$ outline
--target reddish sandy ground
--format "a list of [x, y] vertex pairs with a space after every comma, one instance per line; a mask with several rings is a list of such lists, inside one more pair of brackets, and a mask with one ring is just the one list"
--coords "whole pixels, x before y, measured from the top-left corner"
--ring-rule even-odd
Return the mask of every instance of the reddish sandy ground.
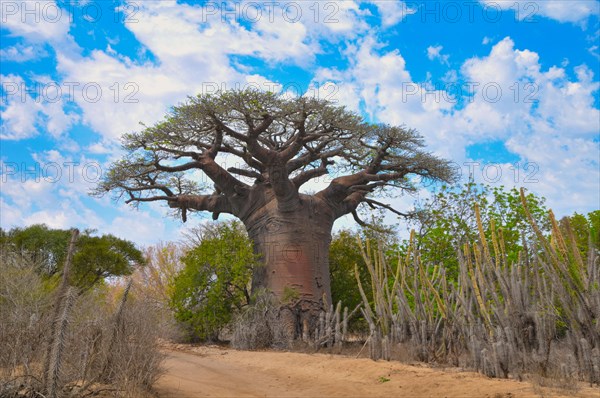
[[240, 351], [215, 347], [196, 347], [176, 346], [164, 350], [167, 356], [165, 373], [155, 386], [160, 398], [233, 397], [477, 397], [502, 398], [543, 397], [571, 397], [600, 398], [600, 390], [582, 386], [578, 391], [556, 390], [535, 386], [531, 383], [512, 380], [491, 379], [476, 373], [436, 369], [423, 366], [410, 366], [396, 362], [376, 361], [323, 354], [305, 354], [285, 352], [260, 352]]

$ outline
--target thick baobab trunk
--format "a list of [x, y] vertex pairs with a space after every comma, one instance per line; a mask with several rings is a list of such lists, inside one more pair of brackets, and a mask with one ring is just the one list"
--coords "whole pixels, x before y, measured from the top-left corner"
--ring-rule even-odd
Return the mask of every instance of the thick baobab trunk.
[[265, 288], [272, 292], [280, 304], [280, 318], [287, 338], [294, 339], [313, 331], [320, 312], [331, 304], [331, 292], [328, 257], [333, 217], [328, 207], [314, 198], [302, 195], [301, 203], [294, 211], [281, 212], [274, 201], [259, 209], [245, 221], [248, 232], [255, 245], [255, 249], [262, 257], [263, 266], [257, 268], [253, 276], [252, 291]]

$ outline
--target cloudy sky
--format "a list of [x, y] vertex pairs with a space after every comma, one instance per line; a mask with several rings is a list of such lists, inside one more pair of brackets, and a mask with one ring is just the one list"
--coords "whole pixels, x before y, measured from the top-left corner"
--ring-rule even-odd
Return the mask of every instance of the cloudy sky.
[[[404, 125], [418, 129], [432, 151], [455, 162], [466, 179], [470, 173], [477, 182], [524, 187], [544, 197], [559, 216], [600, 208], [599, 142], [600, 6], [598, 1], [338, 1], [199, 2], [183, 1], [1, 1], [1, 33], [0, 226], [4, 228], [42, 223], [58, 228], [94, 228], [145, 244], [179, 238], [183, 226], [180, 221], [167, 218], [165, 208], [155, 204], [135, 210], [108, 197], [92, 198], [87, 195], [109, 163], [121, 155], [119, 136], [161, 119], [171, 106], [185, 100], [186, 96], [223, 89], [251, 87], [284, 91], [290, 95], [316, 95], [357, 111], [370, 121]], [[410, 207], [416, 198], [407, 196], [392, 200], [401, 210]], [[347, 219], [337, 225], [352, 225]]]

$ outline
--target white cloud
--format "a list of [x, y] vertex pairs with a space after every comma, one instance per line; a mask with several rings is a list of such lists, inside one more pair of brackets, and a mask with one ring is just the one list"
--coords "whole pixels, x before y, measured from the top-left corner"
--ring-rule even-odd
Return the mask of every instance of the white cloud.
[[441, 52], [443, 48], [443, 46], [439, 45], [435, 46], [429, 46], [427, 49], [427, 55], [429, 60], [439, 60], [440, 63], [448, 65], [448, 63], [449, 55], [445, 54], [441, 54]]
[[[62, 77], [61, 85], [67, 84], [74, 85], [71, 99], [81, 110], [81, 118], [65, 112], [58, 104], [39, 106], [10, 103], [2, 110], [8, 122], [2, 137], [13, 139], [25, 138], [36, 134], [36, 123], [54, 137], [59, 137], [75, 123], [80, 122], [99, 132], [104, 140], [115, 141], [124, 133], [139, 130], [139, 122], [153, 124], [173, 105], [185, 100], [186, 96], [219, 88], [227, 89], [253, 81], [268, 81], [248, 70], [237, 71], [234, 56], [254, 56], [271, 63], [292, 63], [306, 67], [314, 61], [315, 54], [321, 51], [319, 40], [325, 37], [331, 41], [357, 35], [369, 28], [361, 18], [367, 11], [361, 9], [356, 1], [320, 4], [304, 2], [294, 3], [295, 7], [300, 7], [297, 18], [290, 14], [293, 10], [282, 5], [276, 5], [272, 17], [260, 2], [261, 16], [250, 24], [241, 24], [238, 17], [251, 15], [252, 10], [229, 17], [222, 8], [226, 5], [213, 3], [204, 7], [180, 4], [175, 1], [135, 3], [135, 20], [124, 23], [143, 47], [155, 56], [156, 63], [139, 64], [107, 47], [106, 51], [94, 50], [84, 58], [68, 32], [69, 12], [65, 9], [59, 9], [63, 16], [51, 27], [43, 23], [39, 27], [41, 33], [33, 31], [31, 22], [21, 23], [18, 15], [10, 15], [6, 28], [15, 36], [22, 36], [28, 43], [47, 42], [56, 51], [57, 71]], [[237, 5], [229, 4], [225, 8], [233, 9]], [[208, 10], [216, 5], [218, 10]], [[55, 3], [47, 2], [53, 8]]]
[[119, 153], [119, 149], [118, 145], [114, 142], [106, 141], [102, 141], [91, 144], [85, 150], [85, 152], [94, 155], [104, 155], [114, 153]]
[[600, 149], [597, 142], [586, 139], [569, 137], [564, 133], [559, 136], [550, 136], [538, 133], [527, 135], [521, 135], [510, 138], [506, 144], [507, 148], [532, 164], [528, 170], [521, 169], [520, 184], [515, 184], [527, 187], [531, 191], [547, 198], [547, 204], [559, 216], [570, 215], [573, 211], [586, 212], [598, 209], [600, 201], [599, 191], [600, 171], [599, 157]]
[[7, 140], [19, 140], [31, 137], [37, 134], [36, 122], [40, 108], [33, 100], [23, 102], [16, 100], [10, 100], [0, 108], [0, 117], [2, 120], [2, 124], [0, 127], [0, 139]]
[[[404, 59], [398, 50], [381, 52], [381, 45], [372, 37], [367, 37], [350, 50], [347, 56], [352, 61], [348, 70], [320, 69], [315, 73], [315, 83], [321, 83], [325, 80], [332, 81], [340, 86], [338, 98], [343, 105], [347, 105], [352, 109], [359, 108], [377, 121], [399, 125], [403, 124], [419, 130], [428, 140], [434, 150], [438, 150], [439, 154], [454, 158], [460, 155], [464, 149], [456, 139], [443, 141], [450, 128], [450, 124], [445, 122], [447, 112], [451, 111], [453, 104], [445, 93], [426, 83], [414, 82]], [[458, 146], [453, 143], [458, 142]]]
[[542, 0], [538, 1], [504, 0], [479, 0], [486, 6], [515, 11], [517, 19], [527, 22], [538, 16], [549, 18], [561, 22], [567, 22], [581, 24], [585, 24], [586, 20], [592, 15], [597, 15], [600, 7], [597, 0]]
[[34, 2], [18, 2], [3, 0], [0, 6], [0, 19], [3, 23], [3, 27], [11, 31], [12, 34], [25, 38], [28, 41], [34, 43], [56, 43], [62, 41], [67, 35], [69, 30], [70, 14], [65, 9], [61, 9], [54, 0], [37, 0]]
[[[98, 229], [98, 233], [111, 233], [122, 238], [131, 240], [139, 244], [149, 244], [161, 239], [168, 241], [173, 222], [163, 220], [164, 209], [150, 208], [150, 211], [138, 212], [125, 205], [121, 205], [117, 214], [113, 216], [114, 208], [108, 197], [97, 199], [89, 198], [87, 194], [97, 181], [98, 163], [83, 156], [75, 159], [56, 150], [50, 150], [33, 155], [33, 162], [16, 164], [8, 162], [0, 163], [3, 173], [0, 179], [0, 226], [7, 229], [16, 226], [24, 226], [43, 223], [50, 227], [63, 229], [73, 227]], [[91, 210], [92, 202], [99, 210]]]
[[403, 1], [387, 1], [375, 0], [370, 2], [374, 4], [377, 8], [381, 19], [381, 23], [383, 27], [389, 27], [395, 25], [400, 22], [409, 15], [415, 14], [418, 11], [405, 2]]
[[[196, 61], [205, 61], [208, 56], [213, 64], [230, 55], [249, 55], [256, 56], [270, 62], [289, 61], [298, 64], [305, 64], [313, 60], [315, 52], [319, 51], [318, 36], [340, 32], [352, 32], [358, 23], [356, 16], [359, 7], [353, 2], [331, 3], [333, 15], [329, 21], [328, 7], [303, 2], [283, 4], [273, 3], [271, 8], [259, 3], [252, 3], [250, 7], [237, 5], [234, 13], [227, 13], [234, 10], [234, 4], [211, 3], [205, 7], [178, 4], [173, 1], [144, 2], [136, 16], [138, 22], [126, 24], [137, 38], [164, 62], [170, 57], [178, 58], [188, 56]], [[243, 17], [249, 17], [252, 21], [250, 30], [241, 24]], [[323, 11], [319, 7], [328, 9]]]
[[[468, 116], [471, 122], [488, 129], [505, 131], [507, 135], [526, 130], [531, 127], [547, 131], [564, 132], [570, 135], [586, 135], [595, 134], [599, 128], [600, 115], [594, 105], [594, 93], [598, 88], [598, 83], [593, 82], [593, 73], [585, 66], [574, 68], [578, 77], [577, 81], [569, 81], [563, 68], [552, 67], [542, 72], [538, 53], [527, 50], [518, 50], [514, 48], [514, 42], [509, 38], [505, 38], [494, 46], [488, 57], [468, 59], [463, 65], [461, 71], [468, 81], [477, 84], [474, 101], [466, 107], [463, 113]], [[502, 94], [498, 99], [494, 98], [499, 89]]]
[[27, 215], [13, 215], [12, 220], [20, 219], [27, 224], [44, 221], [53, 214], [71, 214], [65, 220], [70, 220], [73, 224], [78, 223], [89, 226], [100, 218], [85, 215], [90, 211], [82, 201], [98, 180], [98, 174], [102, 166], [97, 162], [83, 156], [76, 158], [65, 155], [56, 150], [32, 154], [33, 160], [29, 162], [1, 162], [0, 167], [3, 172], [0, 179], [0, 191], [2, 199], [11, 203]]
[[327, 2], [294, 2], [302, 8], [302, 23], [306, 25], [310, 36], [315, 39], [324, 39], [330, 42], [355, 38], [372, 28], [364, 19], [365, 16], [371, 15], [368, 10], [360, 8], [360, 1], [352, 0], [347, 1]]
[[24, 62], [32, 60], [37, 60], [48, 56], [47, 51], [40, 45], [31, 45], [17, 44], [17, 45], [4, 48], [0, 49], [0, 57], [3, 61]]
[[41, 210], [33, 213], [24, 218], [23, 221], [25, 225], [42, 224], [46, 224], [49, 228], [58, 229], [68, 229], [76, 225], [77, 225], [77, 217], [73, 218], [76, 214], [72, 211], [70, 215], [65, 210]]
[[[180, 102], [193, 89], [185, 83], [198, 80], [191, 77], [192, 65], [185, 71], [171, 70], [171, 64], [160, 68], [149, 65], [140, 66], [114, 58], [101, 51], [95, 51], [86, 59], [73, 59], [59, 54], [58, 70], [65, 76], [64, 80], [76, 83], [73, 100], [82, 111], [82, 121], [107, 139], [115, 141], [124, 133], [140, 129], [139, 122], [152, 123], [162, 117], [169, 106]], [[200, 66], [197, 71], [202, 71]]]
[[[456, 123], [466, 131], [470, 141], [475, 142], [487, 139], [506, 140], [507, 149], [520, 157], [522, 166], [525, 162], [531, 162], [539, 169], [535, 177], [539, 182], [529, 184], [525, 179], [527, 173], [523, 170], [515, 185], [529, 186], [532, 191], [548, 198], [548, 205], [561, 215], [565, 215], [574, 210], [589, 211], [600, 201], [598, 189], [600, 174], [598, 163], [599, 144], [595, 140], [600, 129], [600, 112], [596, 106], [594, 99], [599, 87], [590, 69], [584, 65], [573, 68], [577, 79], [571, 80], [564, 69], [554, 66], [543, 71], [539, 55], [533, 51], [515, 49], [515, 43], [508, 37], [493, 46], [489, 56], [467, 60], [460, 71], [466, 79], [479, 84], [474, 100], [454, 116]], [[503, 96], [495, 102], [486, 99], [482, 89], [485, 85], [494, 84], [502, 89]]]
[[[594, 97], [599, 89], [592, 72], [586, 65], [574, 68], [576, 79], [570, 78], [565, 69], [555, 66], [543, 70], [539, 55], [533, 51], [516, 49], [512, 39], [505, 38], [493, 46], [487, 56], [467, 59], [462, 66], [457, 80], [471, 83], [471, 93], [464, 87], [462, 94], [464, 105], [460, 107], [450, 101], [449, 94], [426, 83], [412, 80], [409, 67], [398, 51], [382, 52], [378, 43], [372, 39], [365, 39], [349, 56], [353, 61], [347, 70], [321, 69], [316, 72], [316, 82], [320, 79], [343, 83], [351, 95], [339, 96], [342, 103], [356, 108], [357, 102], [378, 121], [415, 128], [425, 137], [428, 147], [440, 155], [461, 164], [468, 160], [466, 148], [472, 145], [494, 141], [506, 142], [506, 147], [524, 163], [533, 162], [539, 169], [537, 176], [539, 182], [530, 186], [533, 191], [548, 198], [548, 204], [564, 215], [569, 209], [592, 210], [593, 203], [598, 203], [598, 187], [599, 173], [598, 162], [599, 144], [594, 141], [600, 128], [600, 112], [595, 106]], [[502, 182], [508, 184], [511, 180], [507, 165], [501, 166], [505, 173]], [[527, 173], [523, 170], [516, 185], [526, 185], [524, 179]], [[573, 189], [577, 191], [577, 199], [571, 200]], [[485, 160], [494, 162], [493, 154]]]
[[0, 227], [4, 229], [8, 229], [22, 225], [22, 209], [20, 206], [8, 204], [1, 196], [0, 199]]
[[0, 181], [0, 191], [5, 198], [10, 199], [11, 203], [18, 204], [21, 210], [26, 211], [30, 210], [34, 205], [39, 206], [51, 206], [53, 203], [51, 196], [53, 185], [45, 181], [41, 176], [42, 171], [38, 165], [19, 163], [14, 165], [7, 162], [2, 165], [4, 170], [16, 170], [17, 172], [13, 178], [7, 174], [3, 175]]
[[[55, 138], [60, 138], [79, 120], [79, 116], [73, 112], [65, 112], [64, 108], [68, 95], [58, 83], [52, 82], [45, 76], [39, 76], [31, 84], [27, 84], [21, 76], [11, 75], [0, 75], [0, 79], [2, 83], [2, 102], [0, 102], [0, 115], [3, 121], [0, 133], [0, 138], [8, 140], [21, 140], [37, 135], [39, 131], [45, 131]], [[30, 96], [32, 92], [36, 96]]]
[[58, 139], [65, 133], [70, 130], [71, 126], [78, 122], [80, 118], [76, 113], [65, 113], [62, 102], [57, 102], [55, 103], [47, 103], [43, 108], [43, 112], [47, 119], [45, 125], [46, 131], [55, 138]]
[[123, 239], [132, 240], [141, 245], [149, 245], [155, 243], [160, 240], [170, 240], [167, 231], [166, 224], [163, 218], [159, 217], [155, 214], [145, 211], [137, 211], [130, 208], [123, 208], [120, 214], [99, 230], [103, 233], [110, 233]]
[[[331, 25], [319, 20], [310, 20], [310, 3], [294, 3], [302, 6], [302, 19], [295, 21], [286, 20], [280, 10], [271, 21], [266, 13], [254, 24], [252, 31], [237, 23], [236, 19], [223, 21], [221, 12], [208, 12], [206, 8], [181, 4], [171, 1], [136, 3], [139, 9], [136, 15], [137, 23], [125, 23], [137, 39], [158, 60], [157, 64], [137, 64], [113, 51], [94, 51], [86, 58], [76, 57], [57, 48], [58, 71], [64, 76], [64, 80], [79, 83], [75, 91], [75, 101], [82, 111], [82, 121], [98, 132], [106, 139], [115, 141], [124, 133], [139, 129], [139, 122], [151, 124], [163, 116], [169, 107], [183, 100], [189, 95], [221, 88], [228, 89], [251, 82], [268, 83], [268, 79], [248, 72], [240, 72], [233, 67], [236, 62], [229, 57], [236, 55], [258, 56], [268, 62], [291, 62], [304, 65], [311, 62], [320, 48], [315, 37], [335, 31], [355, 31], [358, 8], [354, 2], [335, 3], [337, 22]], [[87, 83], [89, 91], [88, 95], [81, 90]], [[115, 101], [115, 91], [120, 89], [120, 96]], [[97, 87], [103, 94], [96, 98]], [[130, 94], [129, 102], [125, 96]]]

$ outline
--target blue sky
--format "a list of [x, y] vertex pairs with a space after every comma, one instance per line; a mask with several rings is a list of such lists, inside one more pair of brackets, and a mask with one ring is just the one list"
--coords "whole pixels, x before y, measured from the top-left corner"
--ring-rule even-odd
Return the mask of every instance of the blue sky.
[[[119, 136], [161, 119], [170, 107], [197, 93], [248, 86], [327, 98], [362, 114], [368, 120], [417, 128], [425, 138], [430, 150], [455, 162], [465, 177], [472, 173], [475, 181], [524, 187], [544, 197], [559, 216], [600, 208], [599, 87], [600, 3], [596, 1], [331, 1], [227, 2], [161, 1], [0, 1], [1, 25], [0, 227], [5, 228], [41, 223], [58, 228], [93, 228], [144, 244], [180, 238], [181, 230], [204, 220], [200, 217], [185, 224], [167, 217], [167, 210], [156, 203], [135, 210], [110, 198], [90, 198], [88, 193], [107, 166], [121, 155]], [[389, 200], [397, 209], [408, 210], [418, 197], [408, 195]], [[352, 219], [341, 219], [336, 227], [353, 225]]]

